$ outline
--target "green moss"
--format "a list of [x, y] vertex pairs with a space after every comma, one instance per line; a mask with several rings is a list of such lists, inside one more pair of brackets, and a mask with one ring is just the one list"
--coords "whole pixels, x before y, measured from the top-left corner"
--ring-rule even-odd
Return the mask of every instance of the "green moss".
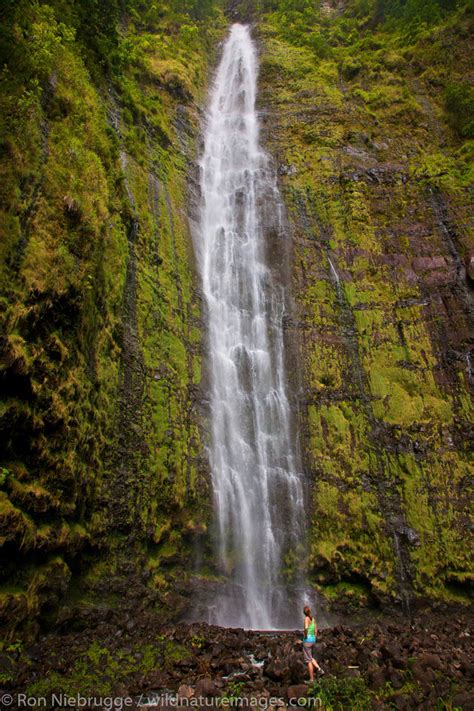
[[316, 486], [314, 496], [314, 518], [310, 554], [310, 564], [315, 570], [315, 582], [324, 583], [325, 577], [324, 568], [329, 565], [331, 576], [336, 576], [340, 580], [355, 574], [370, 581], [372, 593], [377, 596], [389, 593], [394, 586], [395, 564], [390, 544], [386, 537], [384, 522], [378, 510], [378, 502], [374, 496], [359, 488], [343, 493], [334, 485], [321, 481]]
[[343, 604], [348, 609], [352, 608], [356, 609], [359, 607], [367, 607], [370, 603], [370, 596], [368, 592], [368, 586], [358, 583], [342, 581], [332, 585], [323, 585], [317, 586], [318, 591], [331, 603]]
[[145, 674], [159, 667], [162, 662], [169, 663], [181, 658], [186, 655], [186, 650], [178, 644], [158, 638], [155, 644], [142, 645], [129, 648], [110, 650], [96, 642], [78, 652], [78, 658], [73, 667], [65, 672], [51, 672], [44, 678], [30, 685], [27, 690], [28, 695], [50, 697], [52, 693], [60, 689], [65, 694], [72, 696], [79, 694], [84, 694], [85, 689], [89, 695], [110, 695], [117, 686], [121, 684], [126, 685], [137, 674]]
[[316, 390], [337, 389], [341, 388], [343, 381], [342, 381], [344, 362], [344, 354], [341, 349], [331, 344], [327, 344], [322, 342], [315, 342], [308, 350], [308, 357], [310, 362], [308, 368], [310, 383], [311, 387]]
[[445, 105], [449, 116], [449, 120], [461, 136], [468, 138], [474, 138], [474, 91], [472, 87], [465, 82], [455, 84], [449, 84], [445, 90]]
[[[111, 573], [124, 539], [114, 535], [115, 528], [132, 529], [145, 558], [149, 542], [162, 546], [162, 559], [183, 556], [181, 537], [171, 537], [171, 528], [186, 529], [183, 507], [202, 509], [194, 461], [200, 448], [200, 435], [191, 401], [192, 389], [200, 381], [200, 332], [190, 321], [200, 316], [191, 263], [191, 242], [183, 206], [186, 202], [187, 161], [195, 154], [194, 138], [200, 129], [197, 104], [204, 96], [212, 49], [225, 26], [220, 12], [206, 13], [206, 23], [167, 8], [157, 13], [150, 8], [120, 19], [120, 34], [112, 11], [104, 28], [100, 14], [90, 13], [84, 26], [79, 2], [77, 13], [65, 14], [53, 0], [40, 6], [21, 2], [7, 13], [5, 40], [20, 59], [14, 71], [8, 56], [1, 73], [6, 82], [0, 94], [2, 149], [2, 261], [2, 375], [12, 383], [12, 392], [0, 408], [6, 451], [5, 464], [14, 475], [5, 480], [2, 514], [7, 537], [17, 546], [20, 560], [5, 573], [23, 589], [29, 580], [31, 617], [43, 614], [40, 598], [41, 571], [28, 569], [22, 553], [36, 549], [45, 560], [59, 551], [83, 558], [87, 542], [104, 560], [104, 565], [88, 560], [82, 582], [96, 586]], [[53, 590], [43, 589], [53, 608], [67, 592], [69, 576]], [[115, 66], [111, 77], [102, 73], [103, 53], [113, 50]], [[34, 40], [38, 61], [31, 62], [29, 42]], [[76, 590], [84, 590], [79, 581], [72, 580]]]
[[0, 518], [1, 544], [3, 545], [7, 542], [16, 542], [20, 549], [29, 549], [33, 546], [36, 532], [36, 528], [30, 517], [11, 503], [8, 497], [4, 492], [0, 492]]
[[[443, 597], [448, 592], [442, 588], [451, 580], [458, 580], [462, 585], [469, 570], [467, 552], [462, 543], [464, 536], [460, 524], [467, 511], [461, 507], [454, 508], [452, 504], [456, 489], [470, 476], [468, 463], [457, 458], [454, 453], [440, 452], [435, 456], [431, 456], [426, 462], [419, 462], [412, 456], [406, 455], [397, 459], [392, 458], [390, 464], [391, 470], [402, 476], [404, 498], [407, 514], [407, 522], [417, 534], [418, 540], [412, 551], [415, 572], [415, 590], [421, 593], [427, 585], [432, 595]], [[432, 496], [433, 489], [439, 492], [436, 501]]]
[[[259, 29], [262, 39], [261, 102], [273, 119], [265, 135], [269, 148], [281, 164], [291, 167], [280, 179], [293, 236], [292, 284], [297, 322], [302, 328], [305, 458], [315, 478], [310, 560], [317, 583], [350, 580], [351, 570], [372, 585], [371, 593], [394, 595], [401, 580], [393, 534], [400, 521], [418, 531], [417, 516], [425, 520], [419, 545], [398, 533], [398, 546], [413, 572], [415, 594], [448, 594], [448, 566], [462, 574], [466, 564], [450, 546], [464, 534], [466, 517], [464, 498], [456, 488], [465, 477], [465, 454], [457, 433], [472, 416], [462, 364], [446, 366], [445, 341], [457, 342], [454, 331], [469, 332], [462, 316], [456, 326], [437, 304], [437, 289], [454, 305], [454, 277], [443, 266], [422, 268], [416, 262], [420, 255], [444, 256], [448, 266], [454, 248], [445, 241], [448, 228], [461, 255], [468, 255], [468, 239], [463, 226], [468, 218], [469, 146], [446, 125], [446, 85], [463, 82], [470, 54], [465, 40], [471, 23], [461, 8], [438, 15], [409, 35], [401, 18], [393, 25], [377, 24], [368, 3], [356, 12], [352, 3], [338, 13], [312, 8], [306, 14], [288, 4], [264, 15]], [[387, 459], [386, 451], [417, 447], [416, 462], [423, 475], [416, 487], [400, 456]], [[307, 39], [321, 36], [332, 50], [321, 56]], [[439, 195], [446, 209], [443, 225], [433, 195]], [[440, 476], [443, 468], [454, 473], [454, 489]], [[441, 58], [446, 43], [455, 48], [448, 62]], [[340, 281], [336, 282], [327, 258], [329, 254]]]

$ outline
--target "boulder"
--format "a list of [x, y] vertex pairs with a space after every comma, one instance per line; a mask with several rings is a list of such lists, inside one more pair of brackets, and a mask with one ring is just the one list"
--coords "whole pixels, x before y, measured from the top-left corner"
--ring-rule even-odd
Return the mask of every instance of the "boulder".
[[194, 695], [194, 689], [190, 686], [186, 684], [181, 684], [178, 689], [177, 695], [179, 699], [189, 699], [193, 697]]
[[430, 669], [441, 670], [442, 668], [442, 664], [439, 656], [435, 654], [429, 653], [425, 653], [419, 657], [418, 662], [422, 668], [426, 669]]
[[264, 675], [274, 681], [281, 681], [288, 678], [290, 674], [289, 669], [283, 661], [279, 659], [275, 659], [264, 665]]
[[453, 708], [460, 709], [463, 711], [471, 711], [474, 707], [474, 694], [468, 691], [464, 691], [456, 694], [453, 699]]
[[391, 669], [388, 676], [389, 676], [389, 680], [394, 689], [400, 689], [403, 685], [404, 681], [402, 675], [397, 670], [393, 669]]
[[387, 670], [383, 668], [379, 667], [373, 667], [369, 669], [369, 677], [370, 685], [375, 691], [381, 688], [387, 683], [388, 679]]
[[221, 655], [226, 648], [222, 643], [217, 643], [211, 647], [210, 653], [212, 657], [217, 657]]
[[[144, 687], [147, 689], [154, 689], [161, 688], [166, 686], [166, 677], [163, 672], [158, 670], [159, 671], [152, 671], [146, 675], [146, 679], [144, 681]], [[123, 694], [124, 697], [127, 694]]]
[[303, 660], [300, 656], [292, 656], [289, 661], [289, 666], [290, 680], [296, 685], [300, 680], [304, 678], [307, 673], [305, 664]]
[[195, 657], [190, 655], [177, 660], [175, 661], [176, 666], [180, 668], [187, 669], [197, 666], [197, 661]]
[[296, 685], [290, 686], [287, 689], [286, 696], [288, 700], [295, 699], [306, 698], [307, 694], [308, 687], [304, 684], [300, 684]]
[[435, 674], [430, 668], [422, 666], [417, 660], [412, 668], [412, 673], [414, 680], [420, 684], [424, 688], [426, 688], [435, 681]]
[[474, 677], [474, 663], [469, 661], [470, 660], [464, 660], [461, 665], [461, 670], [464, 675], [470, 677]]
[[402, 652], [401, 646], [395, 642], [390, 642], [383, 645], [380, 650], [383, 658], [386, 659], [392, 660], [401, 656]]
[[209, 677], [205, 677], [198, 680], [195, 686], [194, 695], [197, 698], [202, 697], [207, 698], [219, 695], [219, 690], [217, 686], [213, 680]]

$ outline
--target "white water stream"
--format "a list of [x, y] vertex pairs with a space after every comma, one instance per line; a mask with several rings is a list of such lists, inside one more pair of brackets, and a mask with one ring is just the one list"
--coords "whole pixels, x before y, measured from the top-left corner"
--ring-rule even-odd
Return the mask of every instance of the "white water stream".
[[247, 26], [234, 24], [227, 39], [210, 98], [201, 166], [202, 201], [197, 249], [207, 313], [212, 435], [209, 454], [215, 500], [215, 533], [219, 570], [228, 580], [210, 612], [209, 621], [220, 625], [270, 629], [301, 625], [301, 597], [295, 594], [295, 569], [304, 556], [305, 511], [302, 480], [292, 435], [284, 362], [283, 318], [285, 311], [285, 295], [278, 263], [272, 256], [282, 251], [281, 201], [269, 160], [259, 144], [259, 124], [255, 106], [258, 66], [255, 48]]

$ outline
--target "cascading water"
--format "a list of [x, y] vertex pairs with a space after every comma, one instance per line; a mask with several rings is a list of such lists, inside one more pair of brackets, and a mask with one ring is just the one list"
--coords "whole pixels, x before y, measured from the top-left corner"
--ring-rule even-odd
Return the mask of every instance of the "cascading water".
[[[301, 615], [294, 574], [304, 555], [305, 511], [302, 480], [292, 438], [284, 366], [283, 320], [286, 296], [269, 257], [281, 250], [275, 241], [282, 241], [281, 201], [268, 158], [259, 145], [259, 127], [255, 107], [257, 72], [256, 52], [247, 27], [235, 23], [226, 42], [211, 97], [201, 169], [202, 204], [197, 249], [207, 307], [212, 435], [210, 461], [215, 500], [216, 541], [219, 567], [228, 582], [210, 610], [209, 621], [220, 625], [272, 629], [299, 624]], [[286, 584], [293, 570], [291, 593]]]

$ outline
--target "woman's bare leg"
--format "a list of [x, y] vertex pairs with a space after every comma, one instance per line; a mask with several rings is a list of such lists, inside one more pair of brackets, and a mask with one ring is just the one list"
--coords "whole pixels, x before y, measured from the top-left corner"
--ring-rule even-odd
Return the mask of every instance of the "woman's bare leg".
[[319, 670], [320, 670], [320, 667], [317, 661], [313, 658], [312, 659], [311, 665], [315, 668]]
[[308, 665], [308, 669], [310, 681], [313, 682], [314, 680], [314, 673], [313, 666], [312, 662], [309, 662]]

